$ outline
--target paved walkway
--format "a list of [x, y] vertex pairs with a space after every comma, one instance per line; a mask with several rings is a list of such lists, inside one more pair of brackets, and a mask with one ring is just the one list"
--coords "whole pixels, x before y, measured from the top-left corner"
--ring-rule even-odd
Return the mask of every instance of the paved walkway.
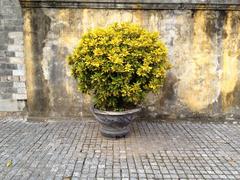
[[147, 179], [240, 179], [240, 125], [229, 123], [212, 123], [190, 122], [184, 121], [170, 122], [156, 121], [152, 122], [146, 121], [136, 122], [131, 126], [132, 132], [126, 139], [107, 139], [102, 137], [99, 132], [99, 127], [97, 123], [89, 122], [75, 122], [77, 121], [65, 122], [30, 123], [20, 119], [4, 119], [0, 120], [0, 180], [14, 179], [18, 180], [23, 179], [78, 179], [82, 180], [87, 179], [138, 179], [142, 180]]

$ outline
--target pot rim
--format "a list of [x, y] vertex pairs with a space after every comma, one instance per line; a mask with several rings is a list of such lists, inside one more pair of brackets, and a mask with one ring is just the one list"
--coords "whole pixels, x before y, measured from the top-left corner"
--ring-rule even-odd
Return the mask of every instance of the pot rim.
[[97, 114], [108, 115], [117, 115], [115, 116], [119, 115], [132, 114], [142, 111], [141, 110], [143, 109], [140, 107], [136, 107], [136, 108], [124, 111], [116, 112], [118, 111], [104, 111], [94, 108], [94, 106], [92, 106], [91, 109], [92, 112]]

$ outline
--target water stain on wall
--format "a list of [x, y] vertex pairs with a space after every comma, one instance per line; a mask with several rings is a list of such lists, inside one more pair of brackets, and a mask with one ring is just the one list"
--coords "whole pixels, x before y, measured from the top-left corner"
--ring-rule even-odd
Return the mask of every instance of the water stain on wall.
[[222, 77], [221, 88], [222, 98], [223, 110], [226, 111], [232, 106], [233, 102], [236, 102], [237, 96], [233, 96], [237, 94], [236, 92], [239, 88], [239, 83], [238, 85], [239, 77], [239, 70], [240, 64], [239, 66], [240, 54], [240, 13], [238, 12], [231, 11], [226, 14], [228, 15], [227, 16], [226, 23], [224, 27], [223, 51], [222, 58], [223, 56], [222, 69], [223, 70]]
[[26, 74], [28, 99], [27, 103], [29, 111], [29, 116], [47, 116], [49, 111], [49, 86], [48, 82], [44, 79], [42, 62], [43, 56], [43, 49], [45, 45], [45, 41], [47, 34], [50, 29], [50, 25], [51, 21], [49, 17], [45, 15], [41, 9], [31, 9], [33, 10], [23, 11], [24, 16], [24, 20], [25, 24], [24, 24], [25, 42], [24, 47], [26, 51], [25, 56]]
[[179, 89], [179, 96], [182, 102], [188, 106], [191, 110], [197, 112], [202, 110], [212, 103], [216, 101], [219, 95], [219, 90], [220, 86], [219, 79], [219, 73], [217, 72], [218, 64], [216, 53], [217, 51], [217, 42], [216, 29], [216, 21], [215, 23], [216, 16], [216, 12], [210, 11], [197, 11], [194, 16], [193, 29], [192, 45], [190, 49], [190, 53], [188, 58], [192, 59], [186, 64], [184, 75], [180, 76], [182, 77]]

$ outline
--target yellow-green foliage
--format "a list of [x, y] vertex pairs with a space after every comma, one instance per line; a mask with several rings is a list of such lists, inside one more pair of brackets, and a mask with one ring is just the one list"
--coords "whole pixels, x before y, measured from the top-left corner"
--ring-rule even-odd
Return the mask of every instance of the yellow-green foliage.
[[151, 91], [156, 92], [163, 83], [166, 75], [166, 71], [171, 68], [167, 58], [167, 50], [164, 44], [159, 39], [159, 35], [157, 32], [151, 33], [137, 25], [129, 23], [116, 23], [106, 28], [96, 28], [84, 34], [81, 39], [78, 45], [74, 50], [72, 54], [68, 56], [68, 62], [71, 67], [72, 73], [77, 80], [79, 89], [84, 93], [93, 93], [95, 98], [95, 106], [102, 110], [122, 110], [133, 107], [142, 102], [147, 93]]

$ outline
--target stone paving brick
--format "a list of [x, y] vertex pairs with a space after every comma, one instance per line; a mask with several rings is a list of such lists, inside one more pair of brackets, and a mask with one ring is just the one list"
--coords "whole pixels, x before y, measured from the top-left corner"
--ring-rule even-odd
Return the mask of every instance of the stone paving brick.
[[[78, 122], [74, 121], [49, 122], [39, 123], [30, 123], [18, 118], [13, 119], [8, 118], [0, 120], [0, 179], [50, 179], [112, 179], [194, 179], [240, 179], [240, 124], [210, 123], [192, 122], [186, 121], [172, 122], [152, 121], [144, 122], [142, 121], [134, 122], [131, 127], [133, 132], [126, 138], [120, 139], [110, 139], [102, 137], [99, 131], [99, 124], [85, 121]], [[5, 166], [10, 159], [14, 164], [10, 167]]]

